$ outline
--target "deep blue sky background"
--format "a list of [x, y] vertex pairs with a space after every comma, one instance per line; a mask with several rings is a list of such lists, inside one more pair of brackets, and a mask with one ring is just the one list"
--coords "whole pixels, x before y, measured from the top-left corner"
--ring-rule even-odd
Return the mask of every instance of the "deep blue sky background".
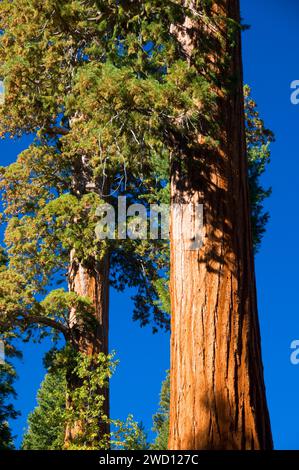
[[[299, 403], [298, 399], [299, 379], [299, 367], [290, 364], [290, 343], [295, 339], [299, 339], [298, 276], [299, 258], [297, 236], [299, 229], [298, 212], [297, 208], [299, 192], [298, 176], [299, 172], [298, 146], [299, 122], [299, 107], [290, 103], [290, 83], [299, 78], [299, 55], [298, 40], [299, 2], [295, 0], [241, 0], [242, 14], [245, 23], [251, 25], [251, 29], [243, 34], [243, 49], [245, 82], [249, 84], [267, 126], [275, 132], [276, 142], [272, 147], [272, 162], [264, 179], [267, 184], [273, 186], [273, 195], [267, 203], [271, 218], [261, 251], [256, 260], [260, 317], [266, 385], [275, 444], [277, 449], [299, 449]], [[142, 420], [148, 430], [152, 427], [151, 415], [156, 411], [161, 382], [169, 365], [169, 335], [162, 333], [152, 336], [150, 328], [141, 329], [131, 321], [132, 305], [129, 292], [120, 295], [113, 292], [111, 300], [111, 329], [110, 346], [117, 351], [120, 364], [112, 382], [111, 393], [112, 417], [123, 418], [132, 412], [137, 420]], [[23, 361], [18, 363], [17, 406], [22, 412], [22, 417], [12, 425], [19, 445], [28, 412], [34, 408], [36, 392], [43, 377], [42, 357], [49, 344], [38, 345], [28, 344], [22, 347], [24, 354]], [[6, 164], [14, 160], [18, 152], [26, 145], [25, 141], [17, 143], [9, 141], [0, 143], [1, 165]]]

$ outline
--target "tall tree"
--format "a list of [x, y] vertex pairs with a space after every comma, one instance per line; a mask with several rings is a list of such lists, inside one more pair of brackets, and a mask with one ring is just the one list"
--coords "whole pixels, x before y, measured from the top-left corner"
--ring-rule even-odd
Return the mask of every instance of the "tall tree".
[[[138, 62], [145, 53], [140, 42], [140, 13], [149, 12], [142, 2], [97, 1], [51, 0], [41, 3], [34, 0], [7, 1], [0, 2], [1, 42], [0, 54], [1, 58], [0, 75], [5, 85], [5, 99], [1, 107], [0, 135], [13, 137], [31, 134], [35, 140], [13, 165], [1, 169], [1, 186], [4, 203], [4, 219], [8, 223], [5, 240], [8, 247], [9, 263], [6, 272], [1, 274], [1, 321], [5, 324], [34, 333], [34, 325], [43, 326], [42, 335], [50, 329], [56, 334], [61, 334], [77, 353], [97, 358], [98, 353], [108, 353], [108, 326], [109, 282], [120, 290], [126, 285], [137, 287], [134, 317], [147, 324], [153, 311], [155, 324], [165, 325], [165, 320], [156, 303], [157, 295], [152, 282], [157, 276], [158, 258], [151, 245], [125, 240], [117, 246], [107, 242], [95, 240], [96, 208], [103, 202], [118, 203], [111, 197], [126, 193], [134, 200], [145, 193], [144, 182], [152, 188], [157, 186], [155, 173], [149, 167], [147, 153], [158, 154], [154, 133], [147, 137], [148, 111], [143, 89], [137, 82], [144, 72]], [[163, 52], [153, 48], [147, 55], [147, 71], [154, 82]], [[81, 382], [70, 367], [68, 375], [68, 407], [72, 408], [72, 395]], [[78, 422], [69, 424], [66, 431], [66, 446], [82, 432], [83, 424]], [[99, 437], [109, 432], [109, 419], [99, 422]], [[147, 22], [144, 32], [154, 40], [159, 31]], [[55, 289], [47, 296], [51, 284], [56, 287], [67, 278], [68, 289]], [[98, 390], [105, 395], [104, 415], [109, 416], [108, 390]], [[137, 101], [141, 98], [145, 112], [139, 114]]]
[[[171, 171], [171, 192], [172, 202], [192, 206], [204, 204], [204, 230], [202, 246], [196, 248], [181, 237], [180, 221], [176, 212], [172, 212], [171, 231], [171, 388], [169, 449], [272, 449], [272, 439], [264, 385], [259, 326], [258, 320], [248, 185], [244, 120], [239, 0], [221, 0], [208, 2], [186, 1], [193, 13], [193, 17], [186, 17], [184, 28], [173, 26], [185, 52], [186, 61], [196, 66], [196, 56], [204, 37], [208, 45], [205, 62], [215, 78], [211, 83], [217, 95], [213, 117], [217, 122], [216, 140], [218, 146], [209, 147], [203, 131], [197, 135], [197, 143], [177, 139], [177, 154], [173, 159]], [[191, 227], [184, 227], [187, 232], [192, 233]]]

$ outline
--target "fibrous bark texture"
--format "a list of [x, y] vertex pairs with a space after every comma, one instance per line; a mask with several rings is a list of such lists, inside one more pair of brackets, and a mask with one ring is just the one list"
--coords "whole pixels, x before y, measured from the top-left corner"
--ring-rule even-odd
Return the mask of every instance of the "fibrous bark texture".
[[[182, 220], [173, 210], [171, 220], [171, 302], [172, 306], [171, 327], [171, 391], [169, 448], [174, 450], [201, 449], [272, 449], [272, 438], [264, 384], [255, 282], [253, 250], [251, 233], [244, 122], [242, 69], [240, 32], [237, 31], [235, 45], [231, 51], [229, 68], [234, 80], [234, 85], [227, 95], [218, 89], [217, 117], [219, 128], [217, 148], [193, 155], [188, 154], [188, 143], [181, 143], [181, 154], [173, 159], [171, 174], [171, 191], [172, 203], [190, 205], [204, 204], [203, 245], [196, 249], [190, 249], [190, 242], [182, 235], [188, 233], [188, 227], [181, 225]], [[222, 16], [222, 44], [211, 58], [215, 68], [222, 54], [226, 53], [227, 17], [240, 22], [238, 0], [213, 1], [212, 14]], [[197, 44], [198, 35], [202, 34], [202, 22], [188, 19], [184, 30], [177, 31], [178, 36], [186, 53], [190, 53]], [[211, 39], [215, 33], [211, 29]]]

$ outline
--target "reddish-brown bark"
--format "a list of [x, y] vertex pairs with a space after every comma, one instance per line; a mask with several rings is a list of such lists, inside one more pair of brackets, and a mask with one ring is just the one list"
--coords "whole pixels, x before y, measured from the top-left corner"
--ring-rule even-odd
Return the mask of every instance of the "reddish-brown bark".
[[[237, 87], [227, 96], [218, 90], [218, 100], [219, 146], [215, 149], [196, 155], [188, 155], [188, 150], [182, 150], [180, 157], [173, 160], [171, 174], [171, 191], [172, 203], [204, 204], [204, 217], [203, 244], [201, 248], [191, 251], [187, 242], [177, 236], [182, 232], [181, 221], [173, 211], [171, 219], [171, 302], [172, 306], [170, 435], [168, 448], [181, 450], [194, 449], [272, 449], [272, 438], [265, 393], [257, 305], [251, 230], [245, 142], [242, 79], [241, 40], [239, 32], [231, 58], [231, 72], [237, 79]], [[239, 22], [239, 0], [222, 0], [214, 2], [213, 11]], [[200, 33], [202, 25], [193, 21], [192, 26], [192, 38], [187, 30], [178, 35], [186, 53], [196, 46], [196, 35]], [[222, 24], [224, 42], [212, 59], [216, 67], [217, 61], [225, 51], [226, 21]]]
[[[108, 354], [109, 316], [109, 254], [104, 255], [100, 261], [91, 255], [87, 260], [78, 259], [75, 249], [70, 252], [70, 260], [68, 274], [68, 283], [69, 291], [91, 300], [93, 318], [92, 322], [82, 316], [82, 312], [77, 311], [76, 308], [72, 308], [69, 314], [69, 322], [70, 332], [69, 337], [73, 347], [77, 352], [85, 354], [91, 358], [95, 357], [100, 353]], [[86, 157], [79, 156], [74, 163], [72, 191], [79, 198], [87, 194], [92, 182], [92, 172]], [[66, 424], [65, 443], [66, 449], [80, 434], [84, 434], [84, 424], [80, 422]], [[66, 405], [68, 409], [72, 404], [72, 393], [76, 387], [81, 386], [77, 376], [70, 370], [67, 376], [67, 396]], [[97, 391], [105, 397], [102, 412], [109, 420], [109, 387]], [[99, 433], [98, 440], [110, 433], [110, 427], [108, 422], [104, 422], [99, 415]], [[71, 125], [75, 124], [82, 116], [71, 119]], [[92, 185], [94, 190], [101, 195], [101, 189]], [[106, 182], [104, 190], [108, 190]]]
[[[109, 309], [109, 259], [107, 254], [101, 262], [92, 260], [88, 264], [83, 265], [76, 260], [75, 251], [71, 255], [71, 259], [69, 271], [69, 290], [79, 295], [90, 299], [94, 308], [95, 326], [84, 324], [84, 321], [77, 314], [76, 309], [72, 309], [69, 320], [70, 324], [71, 334], [73, 344], [78, 352], [85, 354], [92, 358], [101, 352], [108, 356]], [[67, 424], [65, 439], [65, 446], [68, 447], [84, 430], [84, 423], [76, 422]], [[71, 405], [71, 398], [72, 392], [80, 383], [75, 375], [71, 371], [67, 378], [68, 386], [67, 407]], [[104, 395], [105, 399], [102, 412], [105, 415], [109, 418], [109, 388], [99, 389], [98, 393]], [[99, 416], [99, 440], [104, 436], [109, 435], [110, 427], [108, 422], [103, 422]]]

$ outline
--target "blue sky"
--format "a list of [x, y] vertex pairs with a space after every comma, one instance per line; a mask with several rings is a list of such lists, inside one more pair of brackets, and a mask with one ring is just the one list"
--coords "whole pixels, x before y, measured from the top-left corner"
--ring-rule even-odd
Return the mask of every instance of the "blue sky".
[[[290, 83], [299, 78], [298, 36], [299, 4], [298, 0], [241, 0], [242, 16], [245, 23], [251, 25], [251, 29], [243, 34], [244, 79], [252, 88], [252, 92], [267, 126], [275, 132], [276, 140], [272, 147], [272, 161], [264, 179], [266, 185], [272, 186], [273, 194], [266, 205], [272, 216], [261, 250], [256, 259], [259, 305], [266, 385], [275, 445], [276, 449], [299, 449], [299, 435], [298, 431], [299, 411], [298, 393], [299, 383], [299, 367], [290, 363], [290, 345], [293, 340], [299, 339], [298, 276], [299, 257], [296, 238], [299, 228], [297, 205], [299, 193], [298, 175], [299, 171], [298, 147], [299, 123], [299, 105], [295, 106], [290, 103]], [[120, 364], [111, 384], [112, 417], [124, 418], [132, 412], [137, 420], [142, 420], [149, 431], [152, 425], [151, 417], [157, 407], [160, 386], [169, 364], [169, 335], [162, 333], [153, 336], [149, 327], [142, 329], [131, 321], [132, 305], [129, 291], [122, 295], [111, 292], [111, 325], [110, 346], [117, 351]], [[16, 405], [22, 412], [22, 418], [13, 424], [13, 430], [18, 436], [17, 441], [19, 445], [27, 414], [34, 407], [36, 391], [43, 377], [42, 356], [50, 344], [46, 342], [41, 345], [28, 344], [23, 347], [24, 357], [18, 364], [19, 379], [17, 383], [18, 400]], [[0, 142], [1, 164], [6, 164], [14, 160], [18, 152], [26, 146], [26, 142], [9, 142]]]
[[251, 85], [253, 93], [266, 124], [276, 134], [276, 141], [272, 148], [272, 159], [265, 178], [266, 184], [273, 187], [273, 193], [267, 204], [271, 217], [261, 250], [256, 260], [259, 305], [266, 385], [275, 445], [277, 449], [299, 449], [299, 436], [297, 424], [299, 420], [298, 390], [299, 384], [299, 366], [292, 365], [290, 361], [290, 343], [295, 339], [299, 339], [298, 279], [298, 267], [299, 255], [297, 250], [296, 235], [299, 229], [297, 204], [299, 200], [299, 189], [297, 173], [299, 166], [298, 136], [299, 126], [299, 105], [295, 106], [290, 103], [290, 83], [299, 78], [298, 36], [299, 4], [296, 0], [241, 0], [243, 21], [251, 25], [251, 29], [243, 34], [243, 49], [245, 81]]

